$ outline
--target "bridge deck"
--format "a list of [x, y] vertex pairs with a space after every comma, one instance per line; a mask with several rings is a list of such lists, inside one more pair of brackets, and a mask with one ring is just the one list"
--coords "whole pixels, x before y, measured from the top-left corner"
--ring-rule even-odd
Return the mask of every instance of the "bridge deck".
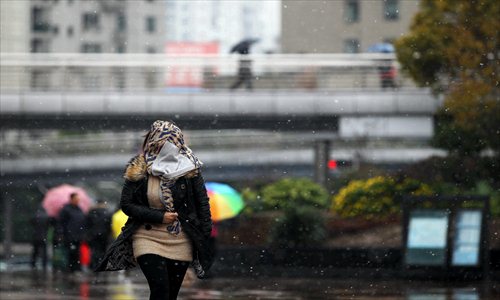
[[131, 128], [144, 125], [156, 118], [165, 118], [174, 120], [190, 128], [245, 128], [288, 129], [329, 129], [337, 127], [337, 116], [396, 116], [422, 115], [429, 116], [434, 114], [439, 104], [429, 91], [418, 89], [407, 90], [381, 91], [374, 90], [318, 92], [295, 91], [239, 92], [216, 91], [201, 93], [178, 94], [166, 93], [74, 93], [49, 92], [2, 93], [0, 100], [2, 122], [0, 124], [2, 128], [21, 128], [26, 121], [35, 122], [41, 128], [91, 128], [97, 126], [104, 128], [116, 127], [123, 128]]

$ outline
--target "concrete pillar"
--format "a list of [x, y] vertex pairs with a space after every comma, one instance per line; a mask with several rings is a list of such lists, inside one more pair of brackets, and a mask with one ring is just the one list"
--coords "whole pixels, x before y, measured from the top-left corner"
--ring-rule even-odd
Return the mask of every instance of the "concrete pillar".
[[319, 184], [325, 187], [327, 182], [328, 174], [328, 163], [330, 151], [330, 140], [319, 140], [315, 142], [314, 160], [315, 176], [315, 181]]
[[0, 196], [0, 198], [3, 202], [4, 206], [4, 212], [3, 216], [4, 224], [4, 232], [3, 249], [5, 260], [7, 264], [7, 268], [9, 268], [9, 264], [12, 252], [12, 199], [9, 197], [4, 196]]

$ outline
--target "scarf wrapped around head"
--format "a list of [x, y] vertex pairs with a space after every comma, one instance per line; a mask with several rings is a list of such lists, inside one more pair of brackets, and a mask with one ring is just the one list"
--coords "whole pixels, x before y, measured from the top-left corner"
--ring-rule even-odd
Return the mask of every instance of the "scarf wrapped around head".
[[[174, 207], [171, 189], [177, 179], [189, 173], [196, 172], [202, 166], [202, 162], [193, 154], [190, 148], [186, 146], [184, 140], [182, 132], [176, 125], [170, 122], [157, 120], [153, 123], [144, 146], [144, 154], [147, 165], [147, 171], [149, 175], [160, 177], [160, 187], [161, 191], [160, 196], [161, 201], [165, 208], [169, 212], [174, 212]], [[167, 227], [167, 231], [176, 235], [181, 231], [180, 223], [178, 220]]]

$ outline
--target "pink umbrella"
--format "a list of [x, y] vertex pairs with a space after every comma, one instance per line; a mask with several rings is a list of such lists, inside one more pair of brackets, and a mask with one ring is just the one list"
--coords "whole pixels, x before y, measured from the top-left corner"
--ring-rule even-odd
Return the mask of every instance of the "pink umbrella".
[[52, 217], [56, 217], [63, 206], [69, 202], [70, 195], [73, 193], [77, 193], [80, 199], [79, 206], [83, 211], [85, 213], [87, 213], [92, 203], [91, 199], [85, 191], [81, 188], [73, 186], [66, 184], [64, 184], [53, 188], [47, 191], [43, 200], [42, 205], [45, 209], [48, 215]]

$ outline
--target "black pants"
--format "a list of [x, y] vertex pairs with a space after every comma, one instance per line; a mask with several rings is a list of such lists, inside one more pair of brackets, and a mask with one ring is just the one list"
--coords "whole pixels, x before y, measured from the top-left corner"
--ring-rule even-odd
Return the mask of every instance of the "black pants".
[[253, 89], [252, 80], [252, 73], [250, 69], [240, 69], [238, 76], [235, 82], [231, 85], [230, 89], [233, 90], [237, 88], [242, 84], [245, 83], [248, 90], [252, 90]]
[[43, 241], [33, 241], [32, 245], [33, 249], [31, 260], [31, 264], [32, 268], [36, 268], [36, 264], [37, 258], [41, 256], [42, 260], [42, 264], [43, 270], [46, 270], [47, 266], [47, 247], [46, 242], [42, 240]]
[[176, 299], [189, 264], [190, 263], [165, 258], [154, 254], [145, 254], [138, 257], [137, 261], [148, 282], [150, 289], [150, 300], [171, 300]]
[[96, 238], [89, 241], [89, 245], [91, 252], [91, 269], [95, 269], [98, 265], [105, 254], [107, 246], [107, 238], [103, 238], [99, 239]]
[[71, 272], [79, 271], [81, 270], [80, 259], [80, 241], [73, 241], [65, 243], [66, 251], [67, 251], [68, 265], [68, 271]]

